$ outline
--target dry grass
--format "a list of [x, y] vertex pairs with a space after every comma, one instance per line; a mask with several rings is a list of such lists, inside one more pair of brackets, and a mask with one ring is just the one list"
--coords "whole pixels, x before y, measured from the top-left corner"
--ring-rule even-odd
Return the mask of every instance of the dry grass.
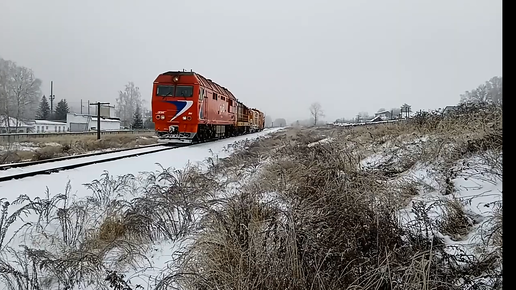
[[[396, 211], [405, 206], [407, 197], [417, 195], [419, 186], [411, 181], [400, 183], [398, 177], [418, 163], [433, 164], [444, 196], [454, 191], [448, 186], [457, 170], [453, 166], [457, 161], [479, 153], [499, 150], [501, 146], [501, 112], [496, 108], [463, 108], [463, 115], [447, 118], [435, 114], [420, 116], [411, 122], [381, 125], [377, 127], [359, 127], [330, 130], [308, 129], [290, 130], [252, 144], [240, 144], [242, 150], [215, 166], [226, 177], [232, 167], [237, 172], [252, 166], [261, 168], [253, 176], [252, 181], [241, 187], [237, 194], [224, 200], [217, 208], [209, 212], [194, 245], [185, 256], [178, 271], [169, 277], [185, 289], [459, 289], [459, 281], [482, 287], [479, 277], [496, 277], [497, 281], [501, 281], [501, 273], [496, 271], [501, 259], [501, 253], [477, 257], [465, 253], [452, 255], [445, 251], [445, 243], [436, 235], [438, 231], [460, 240], [473, 226], [471, 218], [465, 213], [463, 204], [454, 199], [443, 199], [438, 202], [444, 213], [437, 221], [429, 217], [431, 208], [424, 204], [414, 206], [415, 222], [402, 228]], [[359, 164], [366, 155], [391, 149], [392, 157], [368, 167]], [[500, 240], [500, 226], [489, 232], [493, 240]], [[333, 142], [312, 144], [325, 138], [332, 138]], [[166, 279], [160, 286], [164, 289], [172, 282]]]
[[157, 140], [152, 132], [144, 132], [140, 134], [123, 134], [103, 135], [101, 139], [97, 141], [96, 136], [68, 136], [64, 135], [46, 138], [28, 139], [20, 143], [20, 145], [27, 144], [32, 144], [38, 148], [34, 151], [20, 150], [10, 150], [8, 144], [5, 144], [8, 149], [4, 152], [0, 153], [0, 164], [28, 161], [31, 160], [42, 160], [78, 154], [84, 154], [93, 151], [126, 148], [132, 148], [147, 145], [156, 144]]
[[[501, 289], [502, 235], [502, 203], [491, 204], [496, 209], [481, 235], [480, 256], [464, 252], [449, 254], [441, 234], [461, 240], [475, 225], [475, 220], [464, 208], [464, 202], [455, 198], [454, 178], [464, 173], [471, 166], [458, 162], [476, 155], [486, 167], [475, 174], [502, 176], [501, 151], [502, 141], [501, 110], [493, 107], [463, 107], [460, 115], [445, 117], [434, 114], [421, 115], [411, 121], [374, 127], [334, 128], [301, 128], [285, 130], [254, 142], [244, 140], [231, 146], [235, 153], [226, 159], [208, 158], [208, 171], [193, 166], [182, 170], [165, 170], [138, 178], [132, 176], [112, 177], [107, 174], [87, 185], [93, 195], [86, 200], [72, 201], [69, 195], [32, 200], [21, 198], [16, 204], [25, 204], [24, 210], [2, 217], [2, 221], [14, 221], [27, 210], [40, 217], [37, 225], [26, 225], [39, 242], [20, 250], [9, 247], [0, 238], [0, 248], [5, 247], [19, 258], [20, 267], [0, 258], [0, 280], [13, 281], [10, 289], [37, 289], [42, 283], [62, 288], [93, 284], [98, 290], [111, 287], [103, 281], [105, 277], [112, 288], [133, 289], [119, 273], [124, 273], [129, 265], [140, 269], [148, 266], [145, 261], [153, 244], [164, 241], [172, 243], [187, 237], [195, 241], [169, 265], [171, 272], [157, 283], [156, 289], [311, 289], [461, 289], [460, 284], [476, 289], [487, 289], [482, 279], [495, 281], [488, 289]], [[413, 197], [430, 190], [442, 192], [442, 196], [433, 205], [423, 202], [413, 202], [412, 213], [416, 219], [404, 224], [398, 213]], [[432, 181], [405, 179], [404, 174], [422, 164], [430, 168]], [[431, 211], [441, 207], [443, 214], [439, 218], [431, 217]], [[46, 230], [51, 223], [60, 225], [58, 232]], [[0, 221], [1, 235], [11, 225]], [[365, 165], [364, 158], [375, 154], [383, 158], [373, 158]], [[328, 138], [332, 141], [315, 143]]]

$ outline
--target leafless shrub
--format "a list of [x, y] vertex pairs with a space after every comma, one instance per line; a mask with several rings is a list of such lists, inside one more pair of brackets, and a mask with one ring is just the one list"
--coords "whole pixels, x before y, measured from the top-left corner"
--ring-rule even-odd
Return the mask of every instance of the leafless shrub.
[[439, 229], [441, 233], [449, 235], [453, 240], [461, 240], [466, 235], [470, 232], [473, 222], [464, 211], [464, 205], [458, 200], [453, 198], [451, 199], [442, 199], [440, 203], [443, 210], [443, 215], [439, 223]]
[[39, 160], [44, 160], [59, 157], [64, 156], [63, 152], [63, 148], [59, 146], [48, 146], [37, 150], [34, 153], [32, 160], [36, 161]]
[[[71, 187], [67, 187], [64, 193], [51, 196], [47, 189], [45, 198], [32, 199], [23, 194], [11, 204], [3, 199], [0, 223], [0, 248], [5, 255], [0, 255], [0, 279], [15, 290], [20, 283], [28, 286], [20, 289], [40, 289], [41, 285], [71, 289], [78, 285], [87, 285], [93, 283], [100, 289], [107, 289], [107, 284], [103, 284], [106, 270], [115, 270], [124, 271], [129, 265], [136, 268], [142, 267], [142, 262], [150, 264], [146, 257], [151, 245], [159, 240], [165, 239], [174, 240], [186, 234], [195, 219], [195, 207], [201, 208], [202, 199], [209, 193], [213, 185], [197, 168], [192, 167], [186, 171], [164, 169], [160, 172], [146, 174], [143, 178], [136, 178], [131, 175], [116, 177], [110, 176], [107, 172], [100, 178], [86, 185], [93, 194], [85, 199], [75, 199], [70, 195]], [[32, 221], [20, 224], [22, 216], [30, 216]], [[19, 228], [9, 230], [14, 235], [7, 239], [6, 235], [12, 224]], [[8, 215], [8, 208], [12, 205], [18, 207], [14, 213]], [[22, 242], [22, 248], [17, 249], [10, 245]], [[18, 257], [16, 265], [11, 265], [12, 257]]]

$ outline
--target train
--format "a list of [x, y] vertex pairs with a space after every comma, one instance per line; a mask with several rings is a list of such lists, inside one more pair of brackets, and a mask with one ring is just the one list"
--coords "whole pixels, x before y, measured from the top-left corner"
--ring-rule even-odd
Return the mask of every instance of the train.
[[158, 75], [154, 81], [151, 105], [155, 130], [159, 143], [174, 144], [188, 144], [204, 142], [262, 131], [265, 126], [265, 113], [255, 108], [250, 108], [236, 98], [228, 89], [193, 71], [168, 71]]

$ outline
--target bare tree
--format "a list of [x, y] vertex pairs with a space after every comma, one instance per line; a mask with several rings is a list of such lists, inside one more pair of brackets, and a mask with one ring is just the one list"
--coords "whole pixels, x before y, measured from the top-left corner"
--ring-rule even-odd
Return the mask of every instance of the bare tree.
[[466, 103], [468, 102], [473, 103], [490, 103], [500, 105], [502, 105], [502, 77], [492, 77], [491, 79], [480, 85], [477, 88], [470, 91], [466, 91], [464, 94], [460, 95], [460, 103]]
[[325, 117], [324, 113], [320, 104], [321, 103], [316, 102], [314, 103], [312, 103], [312, 104], [309, 109], [310, 109], [310, 113], [313, 119], [313, 125], [316, 126], [317, 126], [318, 122], [319, 122], [320, 118]]
[[[10, 120], [14, 117], [18, 120], [34, 119], [35, 112], [38, 104], [38, 100], [41, 94], [41, 80], [35, 77], [32, 70], [23, 66], [19, 66], [14, 62], [8, 60], [0, 59], [0, 116], [6, 123], [9, 131], [11, 124]], [[18, 122], [13, 123], [16, 128], [21, 124]]]
[[502, 77], [494, 76], [496, 77], [491, 78], [486, 84], [488, 89], [489, 99], [491, 102], [497, 105], [502, 105], [503, 95], [503, 86]]
[[119, 91], [119, 96], [116, 100], [116, 111], [124, 127], [125, 126], [129, 126], [132, 122], [137, 106], [143, 107], [143, 103], [139, 87], [135, 86], [133, 82], [129, 82], [125, 87], [124, 91]]
[[272, 117], [270, 115], [266, 115], [265, 118], [265, 127], [272, 127]]
[[460, 102], [463, 103], [469, 102], [476, 103], [481, 103], [485, 102], [500, 105], [502, 104], [502, 77], [494, 77], [480, 85], [475, 89], [466, 92], [460, 96], [461, 98]]
[[38, 102], [39, 97], [41, 94], [41, 80], [35, 77], [33, 71], [25, 67], [16, 66], [14, 72], [13, 81], [12, 96], [14, 99], [16, 111], [16, 117], [18, 120], [25, 119], [30, 119], [34, 118]]
[[364, 112], [359, 112], [356, 119], [357, 119], [358, 124], [359, 123], [367, 120], [370, 119], [370, 116], [368, 112], [362, 111]]
[[273, 125], [276, 127], [285, 127], [287, 125], [287, 121], [283, 118], [278, 118], [274, 120]]

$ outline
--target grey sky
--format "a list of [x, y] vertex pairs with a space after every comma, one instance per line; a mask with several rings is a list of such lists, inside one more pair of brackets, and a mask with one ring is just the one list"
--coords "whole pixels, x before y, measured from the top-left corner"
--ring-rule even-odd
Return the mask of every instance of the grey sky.
[[501, 0], [372, 0], [366, 1], [332, 0], [310, 1], [306, 0], [260, 1], [222, 0], [175, 1], [167, 0], [103, 0], [78, 1], [64, 0], [0, 0], [0, 56], [31, 68], [44, 83], [44, 94], [49, 95], [50, 80], [54, 81], [56, 99], [65, 98], [77, 106], [79, 99], [95, 101], [114, 101], [118, 92], [129, 81], [135, 81], [150, 108], [151, 83], [159, 73], [170, 70], [192, 69], [228, 88], [241, 100], [270, 114], [273, 118], [284, 117], [288, 122], [309, 117], [309, 104], [314, 101], [320, 101], [329, 121], [341, 117], [353, 117], [360, 111], [374, 112], [381, 107], [390, 108], [409, 102], [414, 110], [431, 109], [457, 103], [462, 92], [473, 88], [496, 75], [501, 75]]

